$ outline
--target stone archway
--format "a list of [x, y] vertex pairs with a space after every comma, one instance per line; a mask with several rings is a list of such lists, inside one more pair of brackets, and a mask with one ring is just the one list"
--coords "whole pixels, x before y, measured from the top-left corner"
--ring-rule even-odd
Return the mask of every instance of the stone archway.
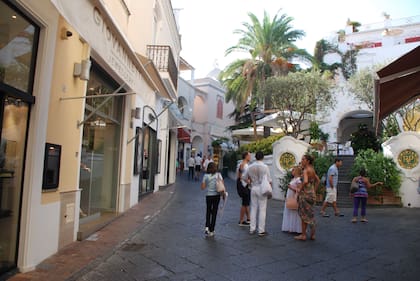
[[355, 110], [347, 113], [343, 116], [338, 124], [337, 133], [337, 142], [342, 143], [349, 141], [352, 133], [356, 132], [359, 128], [359, 124], [366, 124], [369, 130], [374, 131], [373, 124], [373, 112], [366, 110]]
[[202, 156], [203, 154], [203, 138], [200, 136], [197, 135], [193, 137], [192, 142], [192, 150], [195, 154], [200, 153]]

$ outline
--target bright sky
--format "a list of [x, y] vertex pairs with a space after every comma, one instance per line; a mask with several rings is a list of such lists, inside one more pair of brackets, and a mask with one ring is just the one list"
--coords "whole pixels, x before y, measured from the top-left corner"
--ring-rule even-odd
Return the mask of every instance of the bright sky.
[[225, 50], [237, 43], [238, 37], [232, 33], [236, 29], [242, 29], [242, 22], [249, 22], [248, 12], [253, 12], [261, 21], [265, 9], [272, 18], [280, 9], [280, 14], [284, 13], [293, 18], [292, 24], [294, 29], [300, 29], [306, 32], [304, 39], [297, 42], [297, 46], [305, 49], [312, 54], [316, 42], [335, 31], [345, 28], [347, 18], [365, 24], [375, 23], [384, 21], [383, 12], [388, 13], [392, 19], [396, 19], [420, 15], [420, 0], [353, 0], [349, 1], [335, 0], [291, 0], [287, 1], [275, 0], [172, 0], [173, 9], [181, 9], [179, 17], [180, 31], [182, 38], [182, 49], [181, 56], [195, 68], [195, 78], [205, 77], [214, 67], [216, 60], [221, 70], [238, 56], [230, 55], [225, 58]]

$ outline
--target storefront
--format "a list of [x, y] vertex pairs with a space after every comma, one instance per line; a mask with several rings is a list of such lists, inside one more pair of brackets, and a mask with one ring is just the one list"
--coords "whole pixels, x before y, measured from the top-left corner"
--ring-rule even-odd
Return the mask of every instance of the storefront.
[[118, 189], [121, 146], [121, 142], [124, 98], [123, 96], [112, 96], [100, 97], [104, 95], [111, 95], [119, 86], [94, 60], [93, 62], [87, 87], [84, 119], [83, 122], [83, 129], [81, 154], [79, 188], [81, 189], [80, 210], [80, 221], [79, 234], [90, 233], [89, 229], [96, 229], [97, 224], [102, 223], [113, 217], [117, 214], [117, 195]]
[[1, 142], [0, 147], [0, 274], [12, 268], [17, 266], [17, 253], [19, 237], [19, 227], [21, 212], [21, 203], [23, 184], [24, 161], [25, 157], [29, 112], [34, 100], [32, 93], [36, 54], [39, 34], [39, 28], [28, 18], [15, 7], [4, 1], [0, 1], [0, 125]]

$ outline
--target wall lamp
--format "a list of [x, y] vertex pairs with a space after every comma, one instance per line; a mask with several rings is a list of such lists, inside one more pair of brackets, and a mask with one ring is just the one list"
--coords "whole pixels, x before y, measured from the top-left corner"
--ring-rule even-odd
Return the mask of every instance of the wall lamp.
[[85, 81], [89, 80], [90, 74], [91, 61], [87, 59], [88, 60], [82, 60], [82, 62], [80, 63], [74, 63], [74, 68], [73, 75], [74, 77], [78, 77], [82, 80], [86, 80]]
[[69, 30], [67, 28], [63, 27], [61, 30], [61, 32], [60, 36], [62, 40], [66, 40], [74, 34]]

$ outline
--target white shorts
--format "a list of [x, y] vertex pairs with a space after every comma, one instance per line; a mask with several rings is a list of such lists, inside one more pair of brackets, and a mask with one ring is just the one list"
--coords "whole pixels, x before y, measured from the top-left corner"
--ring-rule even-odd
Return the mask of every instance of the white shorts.
[[335, 188], [326, 188], [326, 193], [325, 202], [331, 203], [336, 202], [337, 198], [337, 189]]

